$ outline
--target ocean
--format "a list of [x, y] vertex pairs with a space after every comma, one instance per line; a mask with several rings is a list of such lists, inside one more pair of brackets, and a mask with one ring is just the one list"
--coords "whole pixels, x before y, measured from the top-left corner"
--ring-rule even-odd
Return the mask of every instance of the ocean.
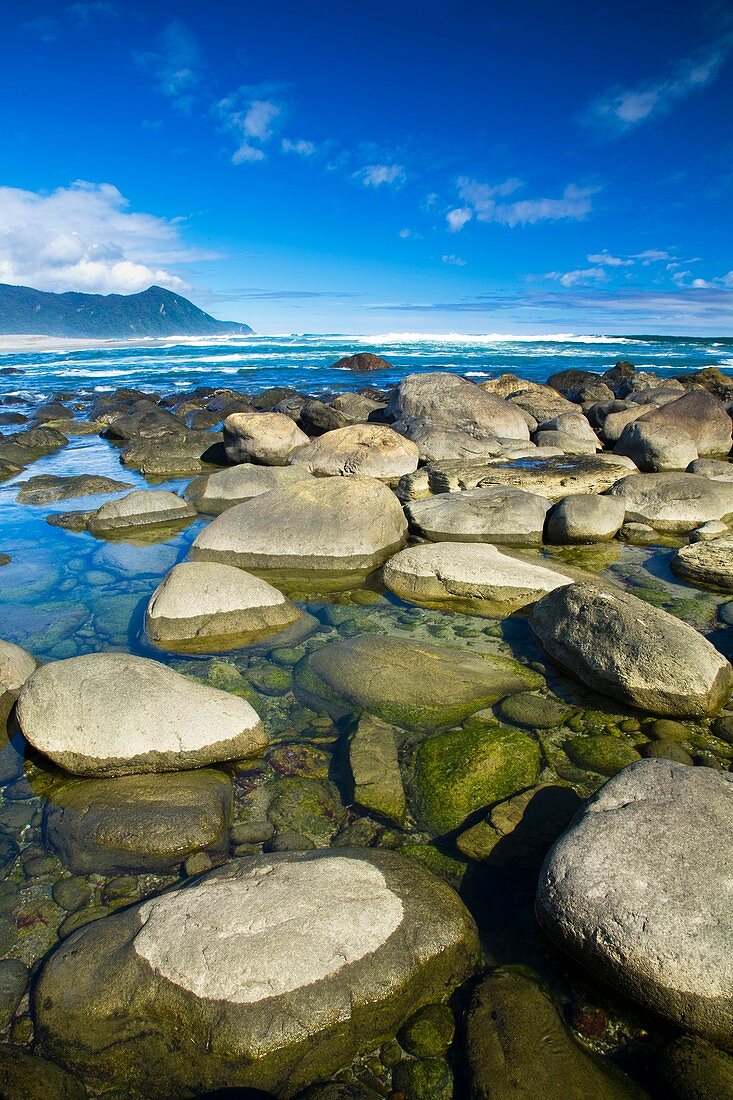
[[[58, 391], [98, 392], [125, 386], [166, 393], [204, 386], [232, 387], [255, 392], [274, 386], [287, 386], [313, 393], [334, 392], [372, 384], [383, 388], [416, 371], [447, 370], [479, 381], [507, 371], [534, 381], [544, 381], [556, 371], [572, 367], [602, 372], [621, 359], [631, 360], [637, 367], [671, 375], [713, 366], [733, 370], [733, 338], [716, 339], [657, 336], [577, 336], [569, 334], [518, 337], [497, 335], [467, 336], [452, 334], [439, 336], [416, 333], [391, 333], [366, 336], [331, 334], [312, 335], [242, 336], [222, 338], [173, 338], [157, 341], [91, 341], [86, 343], [42, 337], [0, 337], [0, 371], [10, 368], [23, 373], [0, 375], [0, 395], [26, 395], [31, 403]], [[358, 375], [332, 367], [340, 357], [365, 349], [387, 357], [394, 369], [369, 375]]]

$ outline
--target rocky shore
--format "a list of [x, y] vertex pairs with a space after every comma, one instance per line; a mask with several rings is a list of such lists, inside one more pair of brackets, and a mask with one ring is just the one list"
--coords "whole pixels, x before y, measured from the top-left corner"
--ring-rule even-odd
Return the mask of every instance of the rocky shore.
[[[345, 361], [356, 391], [336, 395], [201, 389], [184, 394], [62, 393], [22, 413], [0, 397], [0, 477], [16, 508], [46, 516], [50, 555], [36, 560], [32, 542], [0, 543], [0, 606], [27, 608], [34, 646], [7, 620], [0, 648], [0, 1097], [129, 1100], [234, 1095], [309, 1100], [537, 1100], [640, 1097], [715, 1100], [733, 1097], [733, 673], [729, 632], [733, 617], [733, 380], [715, 369], [664, 379], [623, 361], [603, 374], [568, 369], [539, 385], [505, 374], [479, 384], [446, 372], [409, 375], [389, 391], [379, 388], [380, 358], [362, 354]], [[120, 461], [119, 479], [83, 466], [96, 446]]]

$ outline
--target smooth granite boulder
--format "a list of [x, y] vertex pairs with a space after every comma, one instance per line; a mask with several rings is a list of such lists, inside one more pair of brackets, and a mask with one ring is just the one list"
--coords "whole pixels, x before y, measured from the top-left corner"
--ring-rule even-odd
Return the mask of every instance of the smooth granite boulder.
[[685, 470], [698, 456], [697, 448], [693, 439], [684, 429], [663, 423], [652, 422], [640, 418], [625, 427], [614, 449], [614, 453], [627, 456], [632, 459], [637, 467], [644, 472], [654, 472], [670, 470]]
[[717, 537], [707, 541], [700, 541], [684, 546], [677, 550], [670, 563], [672, 570], [678, 575], [694, 584], [727, 592], [733, 592], [733, 537]]
[[17, 696], [25, 682], [37, 667], [37, 661], [28, 653], [20, 647], [12, 643], [0, 640], [0, 700], [4, 699], [6, 695], [13, 698]]
[[46, 961], [36, 986], [33, 1005], [39, 1046], [63, 1065], [95, 1085], [112, 1078], [125, 1081], [129, 1097], [195, 1097], [217, 1089], [259, 1088], [287, 1100], [316, 1080], [324, 1080], [359, 1054], [393, 1037], [402, 1023], [424, 1004], [439, 1002], [472, 973], [478, 957], [477, 927], [455, 892], [414, 862], [387, 851], [333, 849], [327, 852], [285, 853], [236, 860], [189, 883], [82, 928], [66, 939]]
[[428, 424], [414, 426], [410, 433], [411, 440], [418, 446], [420, 460], [426, 462], [449, 460], [483, 460], [502, 454], [503, 444], [493, 436], [477, 437], [459, 427], [452, 428]]
[[570, 494], [600, 492], [610, 488], [626, 471], [624, 456], [554, 456], [549, 457], [539, 456], [535, 458], [528, 456], [511, 460], [499, 459], [487, 462], [435, 462], [428, 467], [429, 482], [432, 493], [443, 493], [499, 485], [521, 489], [551, 500], [557, 500]]
[[419, 457], [418, 446], [386, 425], [374, 424], [353, 424], [332, 431], [328, 431], [293, 454], [290, 459], [290, 464], [317, 476], [349, 476], [360, 475], [385, 480], [395, 479], [416, 469]]
[[385, 586], [402, 599], [427, 605], [464, 604], [467, 610], [483, 612], [488, 615], [506, 613], [531, 603], [558, 587], [571, 583], [570, 578], [541, 565], [507, 555], [488, 543], [465, 543], [440, 542], [421, 544], [404, 549], [385, 564], [382, 575]]
[[690, 463], [687, 472], [700, 475], [708, 478], [712, 480], [717, 480], [729, 482], [733, 482], [733, 463], [723, 459], [700, 458]]
[[495, 971], [477, 986], [468, 1011], [467, 1026], [467, 1054], [471, 1072], [470, 1100], [630, 1100], [642, 1100], [647, 1095], [609, 1062], [603, 1063], [585, 1050], [572, 1038], [551, 998], [538, 981], [524, 971], [502, 968]]
[[697, 388], [686, 393], [682, 396], [644, 415], [642, 422], [668, 426], [675, 432], [683, 432], [691, 437], [700, 456], [727, 455], [731, 448], [731, 419], [722, 402], [706, 390]]
[[409, 375], [400, 382], [393, 394], [388, 407], [389, 414], [394, 417], [396, 429], [410, 437], [415, 427], [427, 425], [460, 430], [481, 438], [529, 439], [529, 430], [526, 421], [518, 410], [471, 382], [446, 372]]
[[160, 646], [198, 647], [203, 651], [238, 647], [283, 629], [296, 621], [301, 613], [281, 592], [266, 581], [235, 567], [218, 563], [193, 561], [177, 564], [154, 592], [148, 604], [145, 619], [145, 630], [151, 641]]
[[152, 490], [138, 490], [116, 500], [105, 503], [88, 519], [87, 527], [94, 535], [105, 535], [148, 527], [163, 526], [177, 523], [195, 518], [196, 510], [189, 504], [174, 493], [166, 490], [156, 489]]
[[659, 531], [673, 533], [686, 533], [711, 520], [733, 519], [733, 483], [712, 480], [703, 476], [685, 472], [663, 472], [659, 473], [634, 474], [623, 477], [610, 488], [609, 495], [622, 499], [625, 506], [626, 521], [645, 523]]
[[492, 543], [522, 547], [541, 544], [544, 524], [549, 502], [540, 496], [521, 490], [503, 486], [490, 486], [462, 492], [444, 493], [421, 500], [408, 502], [406, 512], [411, 526], [418, 534], [435, 542], [448, 541]]
[[214, 561], [263, 572], [290, 571], [320, 576], [368, 573], [377, 568], [404, 544], [408, 525], [398, 500], [391, 491], [377, 479], [354, 477], [311, 479], [273, 491], [227, 510], [199, 534], [192, 546], [191, 559], [198, 561]]
[[46, 664], [26, 680], [17, 703], [17, 715], [23, 734], [36, 749], [73, 774], [110, 776], [186, 769], [225, 760], [235, 760], [259, 754], [267, 746], [267, 736], [258, 715], [246, 700], [200, 683], [147, 658], [117, 652], [91, 654]]
[[612, 590], [591, 582], [579, 582], [553, 591], [535, 604], [530, 613], [530, 626], [550, 658], [591, 688], [640, 709], [664, 716], [705, 716], [717, 713], [733, 692], [733, 667], [697, 630], [673, 616], [620, 589]]
[[730, 854], [733, 843], [733, 775], [658, 759], [649, 759], [630, 765], [608, 782], [586, 805], [551, 850], [542, 869], [536, 899], [537, 917], [548, 936], [598, 977], [687, 1030], [694, 1031], [729, 1049], [733, 1046], [733, 908], [730, 903]]
[[535, 686], [542, 677], [512, 660], [494, 655], [481, 656], [473, 652], [388, 636], [364, 635], [322, 647], [301, 660], [295, 670], [295, 692], [304, 702], [317, 708], [326, 706], [333, 714], [367, 713], [404, 728], [418, 730], [437, 730], [451, 727], [478, 710], [491, 705], [503, 696]]
[[228, 460], [233, 463], [253, 463], [275, 466], [285, 466], [294, 450], [309, 443], [308, 437], [294, 422], [290, 417], [282, 413], [257, 412], [253, 413], [235, 413], [227, 417], [224, 423], [224, 447]]
[[184, 499], [200, 512], [217, 516], [228, 508], [270, 491], [298, 482], [308, 480], [310, 476], [307, 471], [295, 466], [262, 466], [249, 463], [241, 463], [229, 468], [220, 470], [208, 475], [202, 475], [189, 482], [184, 491]]
[[545, 538], [548, 543], [560, 545], [589, 543], [610, 540], [617, 534], [623, 524], [625, 515], [625, 506], [622, 500], [606, 495], [578, 493], [564, 498], [557, 503], [548, 514], [545, 527]]
[[143, 872], [171, 872], [177, 870], [187, 857], [197, 851], [206, 851], [221, 855], [228, 851], [228, 829], [231, 817], [232, 795], [231, 781], [223, 773], [209, 769], [195, 771], [102, 779], [73, 779], [55, 785], [48, 793], [44, 807], [43, 836], [68, 869], [79, 875], [96, 874], [118, 875]]

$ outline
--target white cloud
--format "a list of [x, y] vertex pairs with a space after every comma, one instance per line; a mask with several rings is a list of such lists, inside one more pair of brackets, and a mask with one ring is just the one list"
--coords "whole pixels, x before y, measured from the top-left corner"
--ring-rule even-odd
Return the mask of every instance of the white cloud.
[[563, 287], [585, 286], [589, 286], [606, 280], [606, 272], [600, 267], [593, 268], [578, 269], [567, 272], [552, 271], [546, 274], [545, 278], [559, 282]]
[[317, 150], [315, 143], [303, 139], [297, 140], [291, 140], [286, 138], [282, 140], [281, 147], [283, 152], [288, 153], [293, 153], [305, 157], [309, 157], [315, 154]]
[[390, 185], [401, 184], [405, 178], [404, 166], [397, 164], [372, 164], [365, 167], [355, 174], [362, 182], [364, 186], [377, 188], [384, 185]]
[[471, 220], [473, 213], [471, 209], [467, 207], [459, 207], [449, 210], [446, 216], [448, 227], [451, 232], [455, 232], [460, 231], [467, 222]]
[[131, 211], [128, 202], [114, 185], [78, 181], [67, 187], [45, 194], [0, 186], [0, 281], [31, 286], [50, 291], [78, 290], [99, 293], [132, 293], [156, 283], [176, 291], [188, 291], [188, 284], [170, 268], [213, 257], [209, 254], [187, 248], [181, 239], [179, 222]]
[[652, 263], [665, 260], [665, 261], [674, 260], [674, 258], [667, 250], [652, 249], [648, 249], [640, 253], [634, 255], [634, 259], [641, 260], [644, 266], [648, 266]]
[[512, 228], [544, 221], [561, 220], [581, 220], [592, 210], [591, 197], [598, 188], [589, 187], [581, 188], [573, 184], [568, 185], [560, 198], [521, 199], [511, 202], [502, 202], [496, 200], [509, 196], [522, 186], [521, 181], [512, 178], [496, 185], [491, 185], [461, 176], [458, 181], [458, 192], [465, 205], [448, 213], [448, 225], [453, 231], [460, 229], [469, 218], [465, 215], [474, 215], [478, 221], [498, 223]]
[[679, 101], [704, 88], [716, 79], [733, 46], [733, 35], [727, 34], [721, 37], [715, 45], [704, 52], [680, 62], [670, 77], [654, 81], [649, 81], [634, 88], [617, 88], [611, 90], [592, 104], [587, 116], [589, 121], [601, 124], [612, 132], [619, 134], [626, 132], [656, 116], [667, 114]]
[[240, 119], [241, 129], [246, 136], [262, 141], [268, 140], [272, 135], [272, 124], [281, 112], [281, 108], [271, 101], [255, 99], [251, 101], [248, 107]]
[[614, 256], [604, 249], [601, 253], [589, 254], [587, 258], [589, 262], [595, 265], [614, 267], [629, 266], [633, 266], [635, 260], [631, 259], [626, 259]]
[[136, 54], [135, 59], [139, 65], [153, 76], [161, 93], [168, 98], [182, 111], [189, 112], [193, 104], [194, 93], [199, 82], [200, 53], [197, 41], [184, 23], [176, 18], [169, 22], [160, 36], [153, 50]]
[[467, 261], [463, 258], [454, 254], [444, 254], [441, 258], [443, 263], [446, 264], [459, 267], [466, 267]]
[[263, 148], [273, 137], [276, 122], [283, 114], [283, 108], [270, 98], [263, 98], [267, 91], [272, 91], [272, 87], [248, 88], [244, 87], [218, 102], [215, 108], [225, 127], [235, 135], [237, 142], [237, 147], [231, 158], [233, 164], [257, 162], [266, 159], [266, 154]]

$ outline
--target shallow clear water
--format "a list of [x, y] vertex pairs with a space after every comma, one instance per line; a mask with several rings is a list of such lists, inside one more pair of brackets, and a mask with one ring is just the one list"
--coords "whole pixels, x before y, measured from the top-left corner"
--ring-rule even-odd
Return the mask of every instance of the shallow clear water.
[[[339, 793], [344, 815], [327, 844], [418, 845], [433, 869], [455, 884], [479, 923], [487, 962], [529, 965], [545, 979], [577, 1038], [589, 1048], [612, 1057], [654, 1093], [647, 1055], [673, 1031], [600, 987], [553, 950], [535, 928], [531, 901], [537, 874], [513, 873], [465, 859], [450, 840], [438, 841], [412, 824], [403, 831], [389, 828], [352, 804], [345, 749], [348, 726], [303, 705], [291, 691], [290, 673], [297, 658], [331, 641], [368, 633], [426, 640], [450, 647], [510, 655], [542, 671], [553, 694], [579, 708], [568, 733], [606, 733], [633, 747], [646, 741], [643, 718], [581, 688], [548, 666], [520, 615], [501, 621], [407, 605], [384, 591], [376, 577], [361, 589], [328, 596], [295, 594], [296, 601], [317, 620], [314, 631], [284, 656], [278, 639], [224, 654], [193, 657], [168, 654], [149, 645], [142, 630], [145, 605], [162, 577], [180, 560], [207, 519], [201, 517], [177, 532], [156, 532], [152, 538], [106, 540], [48, 525], [49, 513], [94, 508], [111, 496], [80, 498], [42, 506], [16, 503], [18, 484], [36, 474], [103, 474], [144, 488], [144, 477], [119, 465], [119, 449], [96, 436], [79, 435], [64, 448], [0, 484], [0, 552], [11, 555], [11, 563], [0, 568], [0, 636], [29, 650], [41, 662], [89, 652], [119, 650], [150, 656], [224, 689], [247, 692], [264, 718], [273, 743], [264, 761], [225, 768], [235, 784], [235, 822], [262, 818], [268, 792], [282, 775], [331, 780]], [[620, 357], [675, 370], [723, 362], [732, 349], [699, 342], [496, 344], [403, 341], [393, 344], [369, 342], [395, 362], [394, 375], [354, 376], [327, 368], [337, 354], [357, 350], [356, 341], [334, 338], [266, 340], [251, 338], [236, 345], [64, 353], [0, 358], [0, 366], [21, 366], [24, 398], [29, 402], [59, 390], [135, 385], [163, 392], [195, 385], [230, 385], [248, 392], [283, 383], [311, 391], [354, 388], [371, 381], [380, 386], [406, 372], [443, 366], [473, 374], [511, 371], [539, 379], [564, 365], [604, 369]], [[79, 908], [69, 910], [57, 902], [59, 881], [70, 879], [44, 838], [41, 818], [57, 773], [30, 752], [13, 773], [0, 779], [0, 833], [18, 848], [5, 863], [0, 890], [0, 958], [21, 958], [31, 969], [75, 926], [168, 885], [177, 875], [85, 876], [89, 897]], [[670, 546], [634, 547], [614, 542], [608, 546], [545, 552], [611, 579], [700, 629], [729, 657], [733, 652], [729, 631], [716, 616], [727, 597], [683, 583], [669, 571]], [[547, 765], [543, 777], [559, 777], [586, 798], [604, 778], [574, 766], [563, 751], [562, 737], [537, 732]], [[19, 1006], [9, 1035], [14, 1042], [29, 1043], [33, 1032], [26, 998]], [[358, 1064], [353, 1072], [383, 1085], [389, 1073]], [[690, 723], [690, 735], [704, 754], [708, 731], [704, 725]], [[459, 1096], [466, 1068], [457, 1049], [453, 1061]], [[18, 392], [20, 376], [0, 376], [3, 393]], [[188, 478], [158, 483], [180, 492]]]

